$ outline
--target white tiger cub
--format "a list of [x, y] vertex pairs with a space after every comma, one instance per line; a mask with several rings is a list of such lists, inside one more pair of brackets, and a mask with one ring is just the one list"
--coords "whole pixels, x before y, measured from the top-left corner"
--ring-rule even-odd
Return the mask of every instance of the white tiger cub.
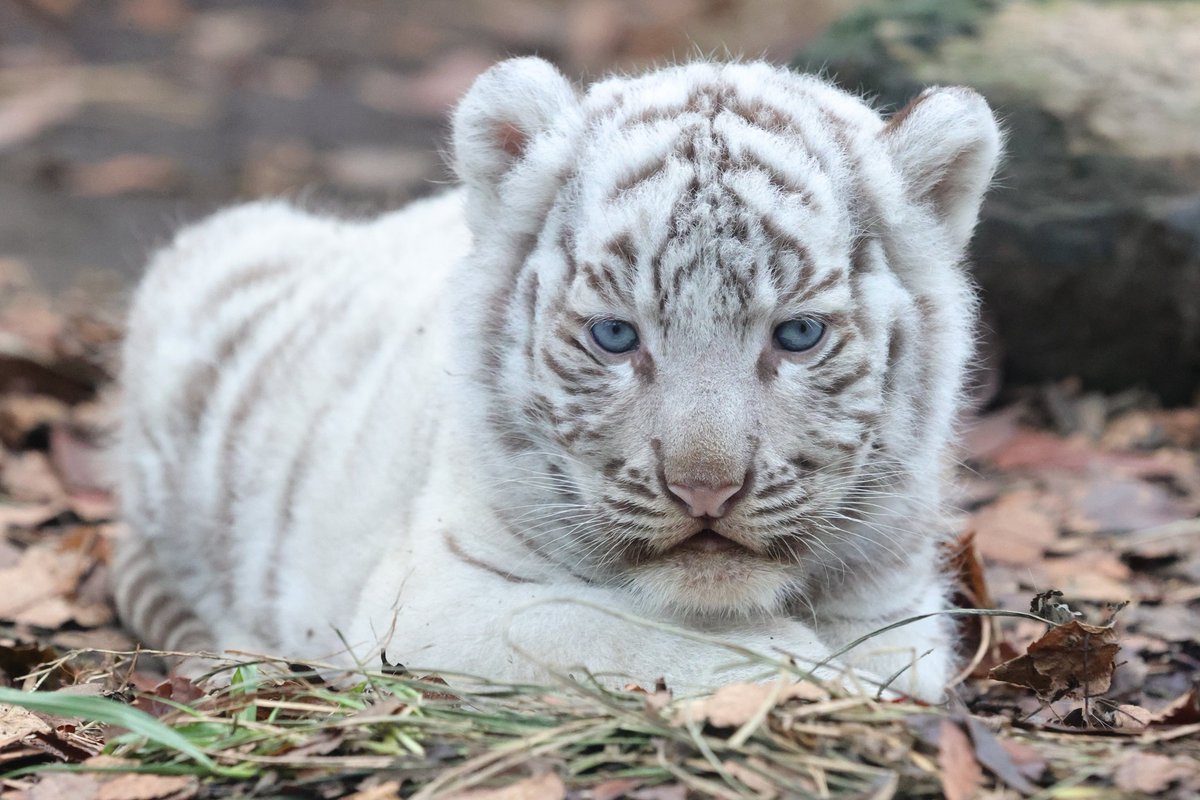
[[[300, 657], [389, 662], [518, 681], [584, 668], [613, 682], [665, 680], [685, 690], [757, 673], [707, 637], [812, 664], [878, 627], [945, 608], [949, 586], [939, 556], [948, 449], [972, 341], [976, 302], [960, 262], [998, 156], [1001, 136], [985, 101], [967, 88], [931, 88], [890, 119], [818, 78], [758, 63], [695, 63], [598, 83], [581, 95], [542, 59], [503, 61], [478, 79], [453, 116], [454, 163], [464, 187], [365, 223], [315, 216], [278, 201], [239, 206], [191, 227], [157, 255], [133, 305], [124, 357], [123, 505], [133, 533], [120, 553], [116, 594], [123, 619], [153, 645], [175, 649], [239, 648]], [[957, 662], [949, 621], [934, 615], [875, 637], [836, 662], [918, 697], [936, 701]], [[689, 636], [633, 622], [630, 613], [705, 635]]]

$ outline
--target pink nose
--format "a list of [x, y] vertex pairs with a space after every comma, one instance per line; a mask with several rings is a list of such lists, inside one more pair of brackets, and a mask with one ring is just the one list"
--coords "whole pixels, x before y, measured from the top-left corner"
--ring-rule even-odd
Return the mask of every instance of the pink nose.
[[694, 487], [675, 484], [668, 484], [669, 490], [683, 501], [687, 506], [692, 517], [701, 517], [706, 516], [716, 518], [720, 517], [725, 513], [727, 501], [742, 487], [742, 483], [725, 485], [713, 488], [708, 486], [700, 485]]

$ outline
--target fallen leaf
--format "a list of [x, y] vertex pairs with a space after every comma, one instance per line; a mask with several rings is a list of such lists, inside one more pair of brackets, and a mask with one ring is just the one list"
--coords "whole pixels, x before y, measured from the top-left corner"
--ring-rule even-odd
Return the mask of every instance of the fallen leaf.
[[5, 461], [0, 478], [0, 486], [15, 500], [22, 503], [62, 503], [65, 498], [65, 493], [59, 480], [55, 474], [47, 457], [44, 453], [32, 451], [12, 455]]
[[197, 793], [199, 785], [195, 778], [184, 776], [175, 776], [131, 773], [119, 776], [102, 784], [94, 800], [158, 800], [169, 796], [174, 800], [181, 800], [192, 797]]
[[39, 717], [27, 710], [17, 706], [0, 704], [0, 749], [24, 739], [32, 734], [40, 732], [45, 733], [50, 732], [51, 727]]
[[1115, 720], [1117, 727], [1121, 729], [1138, 731], [1145, 730], [1153, 720], [1153, 715], [1149, 710], [1137, 705], [1121, 704], [1115, 708]]
[[65, 179], [67, 185], [74, 194], [84, 197], [93, 197], [144, 192], [165, 192], [175, 189], [180, 185], [182, 177], [178, 163], [172, 158], [139, 154], [123, 154], [95, 163], [74, 165], [68, 172]]
[[344, 797], [343, 800], [400, 800], [400, 783], [397, 781], [389, 781], [364, 789], [362, 789]]
[[1141, 604], [1134, 608], [1127, 609], [1122, 616], [1123, 622], [1129, 629], [1170, 642], [1200, 642], [1200, 615], [1185, 605], [1169, 604], [1154, 605], [1150, 604]]
[[1151, 718], [1154, 725], [1186, 725], [1200, 723], [1200, 691], [1193, 687], [1191, 690], [1172, 701]]
[[1120, 790], [1146, 795], [1157, 795], [1169, 787], [1173, 782], [1189, 775], [1192, 771], [1167, 756], [1143, 750], [1130, 750], [1119, 762], [1113, 774], [1114, 783]]
[[[979, 763], [1009, 787], [1029, 795], [1036, 791], [1036, 787], [1030, 782], [1029, 777], [1017, 764], [1008, 750], [1004, 748], [1001, 741], [978, 719], [968, 715], [964, 720], [974, 748], [974, 754]], [[1045, 769], [1045, 762], [1041, 761], [1041, 769]]]
[[29, 140], [75, 115], [83, 105], [83, 91], [80, 81], [72, 77], [54, 76], [48, 72], [35, 88], [5, 97], [0, 104], [0, 152]]
[[57, 423], [50, 430], [50, 454], [51, 462], [65, 489], [70, 492], [110, 492], [114, 487], [113, 476], [115, 472], [110, 445], [95, 437], [83, 435], [77, 427]]
[[773, 800], [780, 795], [779, 789], [776, 784], [752, 767], [727, 758], [722, 764], [726, 771], [734, 778], [742, 783], [754, 793], [754, 797], [760, 800]]
[[1119, 648], [1114, 630], [1108, 626], [1092, 626], [1075, 620], [1052, 628], [1030, 646], [1026, 654], [993, 668], [989, 674], [993, 679], [1031, 688], [1041, 696], [1054, 697], [1078, 691], [1087, 696], [1096, 696], [1108, 690], [1115, 665], [1114, 660]]
[[724, 685], [710, 696], [692, 701], [680, 711], [680, 720], [706, 721], [717, 728], [737, 728], [749, 722], [775, 696], [774, 704], [778, 705], [793, 698], [816, 702], [830, 699], [828, 692], [810, 682], [802, 681], [780, 688], [777, 683], [736, 683]]
[[1076, 512], [1068, 524], [1074, 530], [1089, 533], [1113, 533], [1157, 527], [1186, 518], [1188, 513], [1163, 485], [1125, 477], [1114, 476], [1091, 480], [1081, 488], [1080, 496], [1076, 503]]
[[74, 773], [49, 773], [40, 777], [38, 781], [27, 793], [27, 800], [95, 800], [101, 784], [94, 776]]
[[492, 789], [474, 789], [464, 792], [452, 794], [447, 796], [456, 800], [563, 800], [566, 795], [566, 788], [559, 776], [551, 771], [540, 775], [526, 778], [504, 787]]
[[939, 739], [937, 760], [941, 771], [942, 787], [946, 800], [970, 800], [976, 796], [982, 785], [982, 770], [976, 758], [968, 736], [959, 725], [948, 719], [942, 719]]
[[971, 520], [970, 527], [975, 532], [975, 545], [985, 562], [996, 562], [1021, 565], [1040, 560], [1045, 549], [1058, 538], [1058, 526], [1039, 506], [1039, 495], [1031, 490], [1019, 490], [1006, 495], [977, 512]]
[[64, 507], [60, 501], [47, 503], [14, 505], [0, 502], [0, 537], [6, 536], [12, 528], [25, 529], [36, 528], [50, 521], [62, 513]]
[[1011, 739], [998, 739], [1000, 744], [1008, 754], [1014, 765], [1022, 775], [1032, 781], [1037, 781], [1042, 778], [1048, 767], [1047, 761], [1037, 749], [1025, 743]]
[[1085, 549], [1069, 556], [1045, 558], [1041, 565], [1045, 579], [1052, 585], [1059, 587], [1064, 595], [1073, 599], [1100, 602], [1117, 602], [1131, 598], [1131, 589], [1129, 582], [1131, 571], [1119, 558], [1110, 552], [1097, 549]]
[[632, 791], [636, 789], [642, 784], [642, 780], [633, 778], [618, 778], [606, 780], [592, 787], [590, 791], [590, 800], [617, 800], [629, 796]]
[[10, 395], [0, 398], [0, 442], [12, 449], [17, 450], [27, 447], [32, 436], [40, 430], [48, 431], [50, 426], [66, 418], [68, 411], [68, 406], [60, 400], [42, 395]]

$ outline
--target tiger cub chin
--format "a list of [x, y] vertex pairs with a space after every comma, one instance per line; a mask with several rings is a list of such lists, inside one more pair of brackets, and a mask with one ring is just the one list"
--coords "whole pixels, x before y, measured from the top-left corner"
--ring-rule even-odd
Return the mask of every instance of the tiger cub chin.
[[[235, 648], [351, 664], [388, 662], [517, 682], [586, 670], [611, 682], [665, 680], [684, 691], [760, 674], [714, 640], [815, 664], [874, 629], [945, 608], [949, 586], [939, 556], [949, 450], [977, 308], [961, 261], [1001, 145], [988, 105], [967, 88], [931, 88], [889, 118], [820, 79], [759, 63], [693, 63], [577, 89], [544, 60], [524, 58], [501, 62], [478, 79], [454, 113], [453, 157], [463, 187], [369, 221], [336, 220], [272, 201], [232, 208], [187, 229], [155, 257], [133, 303], [123, 361], [122, 502], [131, 530], [119, 553], [115, 592], [124, 620], [151, 645], [178, 650]], [[950, 623], [934, 615], [881, 634], [825, 666], [822, 675], [846, 673], [936, 701], [957, 662]]]

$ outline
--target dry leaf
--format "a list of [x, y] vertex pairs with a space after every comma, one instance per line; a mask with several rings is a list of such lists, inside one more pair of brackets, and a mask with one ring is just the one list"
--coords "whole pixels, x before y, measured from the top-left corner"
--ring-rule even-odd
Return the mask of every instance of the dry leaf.
[[725, 760], [722, 765], [730, 775], [750, 789], [758, 800], [772, 800], [779, 796], [779, 789], [775, 783], [750, 766], [731, 760]]
[[633, 778], [619, 778], [606, 780], [592, 787], [590, 791], [590, 800], [619, 800], [630, 795], [630, 793], [642, 784], [642, 780]]
[[378, 785], [357, 791], [352, 794], [345, 796], [342, 800], [400, 800], [400, 783], [397, 781], [388, 781]]
[[170, 796], [174, 800], [181, 800], [194, 796], [198, 790], [198, 782], [193, 778], [185, 776], [175, 776], [144, 774], [124, 774], [102, 784], [94, 800], [159, 800]]
[[24, 503], [62, 503], [65, 498], [65, 492], [46, 455], [41, 452], [32, 451], [12, 455], [6, 460], [0, 473], [0, 487], [16, 501]]
[[982, 770], [976, 758], [969, 738], [960, 726], [949, 719], [942, 719], [937, 758], [941, 772], [942, 786], [946, 800], [969, 800], [976, 796], [982, 784]]
[[1152, 723], [1156, 725], [1184, 725], [1200, 723], [1200, 691], [1194, 688], [1185, 694], [1177, 698], [1159, 711], [1152, 719]]
[[1147, 709], [1140, 706], [1128, 704], [1121, 704], [1115, 708], [1115, 723], [1119, 729], [1140, 731], [1147, 729], [1153, 718], [1153, 714]]
[[59, 400], [41, 395], [11, 395], [0, 398], [0, 441], [9, 448], [16, 449], [24, 448], [31, 434], [39, 429], [45, 428], [66, 418], [69, 406]]
[[551, 771], [544, 774], [523, 779], [507, 786], [494, 789], [475, 789], [447, 796], [456, 800], [564, 800], [566, 793], [566, 788], [559, 776]]
[[1176, 762], [1167, 756], [1143, 750], [1132, 750], [1125, 755], [1117, 766], [1113, 776], [1116, 787], [1124, 791], [1145, 795], [1157, 795], [1169, 787], [1171, 783], [1194, 774], [1195, 768], [1190, 769]]
[[95, 800], [100, 786], [99, 781], [91, 775], [74, 773], [49, 773], [40, 777], [38, 781], [27, 793], [27, 800]]
[[68, 173], [66, 181], [71, 190], [78, 196], [91, 197], [139, 192], [163, 192], [177, 188], [181, 181], [179, 164], [172, 158], [139, 154], [123, 154], [97, 163], [75, 165]]
[[1114, 602], [1127, 599], [1132, 595], [1128, 582], [1131, 576], [1131, 570], [1112, 553], [1097, 549], [1085, 549], [1069, 556], [1046, 558], [1041, 564], [1045, 580], [1052, 585], [1059, 587], [1065, 595], [1073, 599], [1100, 602]]
[[1042, 696], [1058, 696], [1078, 690], [1088, 697], [1102, 694], [1109, 689], [1119, 647], [1115, 633], [1110, 626], [1094, 626], [1074, 621], [1051, 628], [1039, 639], [1029, 646], [1027, 653], [992, 669], [990, 675], [994, 679], [1030, 688]]
[[[1001, 741], [978, 719], [968, 715], [964, 720], [972, 742], [975, 756], [979, 763], [1009, 787], [1029, 795], [1036, 791], [1036, 787], [1030, 782], [1029, 777], [1014, 760], [1009, 750], [1005, 749]], [[1041, 768], [1034, 777], [1038, 777], [1045, 768], [1045, 762], [1041, 761]]]
[[1058, 538], [1058, 527], [1039, 506], [1039, 495], [1029, 490], [1020, 490], [1004, 496], [975, 514], [970, 525], [975, 534], [975, 546], [985, 561], [1022, 565], [1042, 559], [1043, 551]]
[[34, 733], [49, 733], [52, 729], [46, 722], [31, 712], [18, 706], [0, 704], [0, 749], [17, 742]]
[[750, 721], [775, 695], [774, 706], [794, 698], [817, 702], [830, 699], [827, 691], [810, 682], [804, 681], [795, 683], [780, 689], [777, 683], [736, 683], [723, 686], [710, 696], [692, 701], [681, 710], [677, 721], [693, 720], [699, 722], [705, 721], [718, 728], [740, 727]]

